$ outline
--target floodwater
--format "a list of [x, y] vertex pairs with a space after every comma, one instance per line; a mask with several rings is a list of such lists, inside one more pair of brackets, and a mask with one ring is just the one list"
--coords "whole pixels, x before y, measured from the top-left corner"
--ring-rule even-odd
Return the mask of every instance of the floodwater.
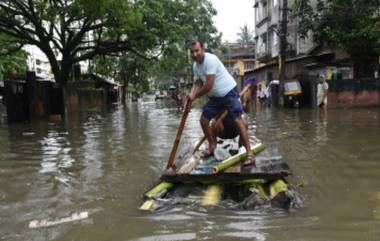
[[[293, 173], [289, 180], [305, 200], [302, 208], [288, 211], [263, 206], [251, 211], [233, 210], [220, 207], [208, 209], [194, 205], [177, 207], [154, 213], [138, 211], [142, 195], [158, 178], [165, 167], [181, 115], [176, 109], [152, 100], [118, 106], [103, 112], [90, 111], [77, 115], [71, 115], [69, 119], [60, 124], [43, 121], [10, 125], [4, 122], [4, 106], [0, 111], [0, 240], [144, 240], [230, 240], [355, 241], [380, 241], [380, 112], [379, 108], [367, 109], [343, 109], [321, 112], [316, 109], [287, 110], [261, 109], [249, 116], [250, 137], [260, 139], [265, 145], [278, 150], [288, 161]], [[88, 219], [33, 230], [28, 227], [30, 221], [43, 219], [54, 220], [84, 211], [88, 212]], [[198, 122], [200, 111], [195, 108], [189, 116], [181, 143], [182, 147], [200, 137], [201, 133]]]

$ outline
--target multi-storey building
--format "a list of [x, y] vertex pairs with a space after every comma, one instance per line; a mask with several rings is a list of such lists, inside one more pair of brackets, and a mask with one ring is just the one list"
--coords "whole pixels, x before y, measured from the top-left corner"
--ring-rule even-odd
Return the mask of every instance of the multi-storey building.
[[[263, 63], [267, 62], [279, 55], [279, 39], [278, 34], [280, 23], [282, 19], [282, 0], [255, 0], [255, 25], [256, 41], [257, 47], [256, 52], [257, 60]], [[288, 44], [287, 49], [287, 57], [293, 57], [307, 54], [313, 46], [312, 38], [302, 39], [297, 32], [298, 19], [293, 19], [293, 20], [288, 17], [287, 33], [288, 31], [287, 40]], [[294, 0], [288, 0], [288, 6], [290, 7], [294, 4]]]
[[[41, 79], [46, 80], [54, 81], [54, 76], [52, 72], [50, 63], [48, 59], [44, 53], [36, 46], [32, 45], [27, 45], [23, 48], [27, 53], [27, 63], [28, 71], [32, 71], [35, 72], [37, 77]], [[81, 73], [87, 73], [89, 62], [87, 59], [86, 61], [82, 61], [78, 64], [76, 64], [76, 66], [77, 67], [73, 66], [73, 71], [75, 74], [75, 68], [76, 68], [78, 68]], [[61, 59], [59, 55], [58, 56], [59, 61]]]
[[246, 46], [242, 46], [241, 44], [235, 43], [227, 43], [227, 51], [222, 57], [222, 61], [225, 66], [230, 73], [236, 80], [239, 86], [241, 86], [243, 82], [245, 73], [254, 69], [256, 61], [255, 60], [255, 46], [254, 44]]
[[35, 72], [37, 77], [48, 80], [54, 80], [54, 77], [52, 73], [50, 64], [48, 59], [44, 53], [37, 47], [32, 45], [27, 45], [23, 48], [27, 53], [27, 66], [29, 71], [33, 71]]
[[[264, 66], [275, 62], [279, 54], [279, 37], [278, 33], [282, 17], [283, 0], [255, 0], [254, 6], [255, 12], [255, 17], [256, 51], [256, 58], [260, 66]], [[312, 39], [312, 37], [304, 39], [300, 37], [297, 31], [298, 20], [288, 17], [287, 33], [287, 49], [286, 54], [287, 58], [292, 58], [307, 55], [314, 45]], [[294, 3], [294, 0], [288, 0], [288, 5], [289, 9]]]
[[[288, 10], [287, 27], [287, 43], [285, 55], [285, 80], [297, 80], [301, 83], [303, 92], [302, 96], [304, 105], [309, 106], [315, 106], [315, 81], [320, 74], [324, 75], [329, 82], [331, 87], [335, 88], [338, 82], [334, 80], [349, 80], [353, 78], [352, 64], [350, 56], [341, 50], [325, 48], [316, 45], [311, 32], [308, 38], [304, 39], [299, 35], [297, 30], [299, 22], [298, 18], [292, 19]], [[257, 66], [254, 70], [246, 73], [245, 79], [253, 76], [267, 85], [271, 80], [279, 80], [279, 73], [278, 58], [280, 50], [279, 28], [283, 18], [284, 0], [254, 0], [256, 45], [256, 54]], [[296, 0], [288, 0], [288, 9], [292, 9]], [[315, 7], [318, 0], [310, 0], [311, 5]]]

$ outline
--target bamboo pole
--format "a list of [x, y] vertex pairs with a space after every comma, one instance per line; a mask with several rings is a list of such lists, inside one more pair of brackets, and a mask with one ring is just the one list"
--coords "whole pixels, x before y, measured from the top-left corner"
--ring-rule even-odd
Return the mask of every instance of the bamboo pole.
[[167, 162], [167, 169], [169, 169], [173, 167], [173, 165], [176, 154], [179, 144], [182, 134], [185, 124], [186, 120], [191, 108], [191, 101], [187, 100], [186, 103], [185, 107], [177, 133], [176, 138], [173, 145], [169, 158]]
[[269, 190], [270, 198], [272, 199], [281, 192], [289, 191], [288, 190], [288, 186], [284, 180], [283, 182], [282, 178], [271, 183], [270, 186]]
[[[206, 139], [206, 136], [203, 136], [195, 147], [193, 153], [194, 154], [199, 148]], [[216, 121], [219, 122], [223, 121], [228, 114], [228, 110], [224, 110], [221, 116], [218, 117]], [[240, 97], [242, 97], [249, 89], [251, 85], [249, 84], [250, 85], [246, 85], [242, 91], [240, 93]]]
[[[244, 158], [246, 157], [246, 152], [245, 152], [238, 154], [231, 157], [225, 160], [218, 164], [213, 166], [213, 172], [216, 173], [220, 172], [226, 169], [227, 168], [232, 166], [239, 162]], [[265, 146], [260, 143], [252, 147], [252, 151], [256, 154], [264, 150], [265, 148]]]
[[150, 200], [146, 200], [139, 208], [139, 210], [146, 211], [152, 211], [156, 210], [158, 206], [157, 202], [153, 199], [148, 199]]
[[169, 182], [161, 182], [155, 186], [143, 195], [146, 197], [150, 198], [154, 198], [163, 193], [167, 191], [171, 188], [172, 188], [174, 184]]
[[219, 203], [222, 196], [223, 190], [223, 186], [213, 184], [208, 186], [206, 191], [203, 197], [201, 202], [201, 206], [215, 206]]

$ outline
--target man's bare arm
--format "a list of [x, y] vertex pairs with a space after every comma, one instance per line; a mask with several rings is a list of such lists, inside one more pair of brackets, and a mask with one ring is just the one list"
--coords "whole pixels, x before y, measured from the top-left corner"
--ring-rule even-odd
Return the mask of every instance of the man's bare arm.
[[188, 98], [192, 101], [208, 93], [211, 89], [214, 83], [215, 79], [215, 75], [207, 75], [207, 78], [205, 84], [203, 84], [201, 80], [197, 79], [195, 83], [191, 92], [189, 93]]
[[195, 94], [202, 88], [203, 84], [201, 80], [199, 79], [197, 79], [194, 83], [192, 88], [190, 92], [187, 95], [188, 100], [193, 101], [195, 98]]
[[200, 97], [206, 94], [210, 91], [213, 86], [215, 79], [215, 75], [207, 75], [205, 84], [203, 84], [202, 88], [198, 89], [198, 91], [196, 91], [194, 97], [195, 99]]

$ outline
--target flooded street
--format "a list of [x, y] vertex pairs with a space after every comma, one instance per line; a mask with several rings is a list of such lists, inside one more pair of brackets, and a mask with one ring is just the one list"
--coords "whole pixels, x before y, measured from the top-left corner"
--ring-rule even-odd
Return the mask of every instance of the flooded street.
[[[80, 115], [73, 115], [61, 125], [44, 121], [10, 125], [0, 120], [0, 240], [145, 240], [251, 240], [268, 241], [281, 240], [304, 241], [376, 241], [380, 240], [380, 109], [340, 109], [321, 112], [315, 109], [287, 110], [263, 109], [249, 115], [249, 126], [251, 138], [257, 138], [267, 146], [276, 149], [287, 159], [293, 175], [288, 179], [302, 196], [305, 205], [300, 209], [288, 211], [267, 207], [260, 207], [252, 211], [230, 210], [223, 208], [206, 209], [196, 205], [179, 207], [155, 213], [138, 211], [142, 195], [159, 177], [165, 166], [174, 140], [181, 115], [175, 108], [151, 100], [117, 106], [105, 112], [87, 112]], [[40, 229], [29, 229], [29, 222], [35, 220], [63, 218], [87, 210], [89, 217], [83, 220]], [[201, 111], [195, 108], [189, 115], [180, 146], [191, 143], [202, 135], [198, 121]]]

